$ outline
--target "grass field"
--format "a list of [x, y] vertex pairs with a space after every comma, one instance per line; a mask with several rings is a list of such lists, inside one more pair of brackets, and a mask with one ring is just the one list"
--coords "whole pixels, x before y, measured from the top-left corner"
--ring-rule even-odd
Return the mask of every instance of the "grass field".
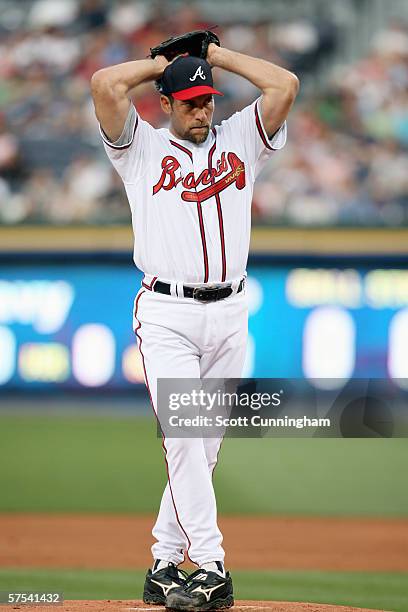
[[[0, 416], [0, 511], [74, 512], [128, 512], [147, 513], [156, 512], [166, 477], [162, 450], [153, 419], [144, 417], [72, 416], [61, 413], [55, 416], [31, 414]], [[215, 483], [220, 514], [264, 513], [269, 514], [408, 516], [408, 491], [405, 468], [408, 463], [408, 446], [405, 439], [270, 439], [228, 439], [224, 441], [215, 475]]]
[[[156, 436], [155, 424], [151, 418], [114, 415], [82, 416], [61, 412], [54, 414], [17, 413], [0, 415], [0, 512], [120, 512], [156, 513], [166, 477], [160, 440]], [[215, 477], [219, 511], [226, 514], [332, 515], [401, 517], [408, 516], [408, 488], [406, 484], [406, 466], [408, 462], [408, 446], [403, 439], [370, 439], [366, 440], [340, 439], [229, 439], [224, 442]], [[294, 571], [234, 572], [237, 598], [320, 602], [408, 612], [408, 574], [384, 573]], [[18, 588], [45, 589], [63, 590], [67, 599], [139, 598], [144, 574], [137, 571], [48, 570], [0, 568], [0, 590]]]
[[[265, 571], [261, 572], [245, 571], [233, 572], [235, 595], [237, 599], [248, 599], [294, 601], [305, 601], [317, 603], [328, 603], [402, 612], [408, 612], [408, 583], [406, 574], [360, 573], [337, 572]], [[58, 591], [64, 593], [65, 599], [140, 599], [145, 574], [139, 571], [75, 570], [0, 570], [0, 591], [17, 589]]]

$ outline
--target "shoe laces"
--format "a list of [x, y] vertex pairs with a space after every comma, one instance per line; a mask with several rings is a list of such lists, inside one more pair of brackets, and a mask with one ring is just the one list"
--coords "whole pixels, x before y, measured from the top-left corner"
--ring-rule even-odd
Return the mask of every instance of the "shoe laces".
[[207, 578], [208, 574], [207, 570], [204, 570], [200, 568], [196, 570], [193, 573], [188, 576], [184, 584], [185, 588], [189, 588], [196, 584], [202, 584], [206, 582], [206, 578], [205, 580], [198, 577], [205, 573]]
[[170, 562], [168, 565], [168, 569], [170, 574], [173, 578], [183, 582], [188, 578], [188, 574], [187, 572], [183, 570], [178, 568], [175, 564]]

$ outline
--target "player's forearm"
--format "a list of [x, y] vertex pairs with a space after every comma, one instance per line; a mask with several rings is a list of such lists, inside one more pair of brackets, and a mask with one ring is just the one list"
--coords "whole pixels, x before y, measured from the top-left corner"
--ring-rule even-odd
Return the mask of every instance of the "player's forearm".
[[144, 82], [156, 80], [162, 75], [164, 69], [168, 62], [163, 58], [159, 56], [154, 59], [146, 59], [127, 62], [98, 70], [92, 77], [91, 84], [93, 91], [97, 91], [101, 89], [107, 89], [112, 93], [116, 93], [120, 95], [126, 95], [133, 89]]
[[219, 67], [228, 71], [239, 75], [249, 80], [254, 85], [264, 93], [272, 89], [286, 93], [291, 90], [296, 95], [299, 86], [299, 82], [296, 75], [285, 69], [265, 60], [253, 57], [221, 47], [211, 44], [209, 48], [208, 59], [212, 66]]

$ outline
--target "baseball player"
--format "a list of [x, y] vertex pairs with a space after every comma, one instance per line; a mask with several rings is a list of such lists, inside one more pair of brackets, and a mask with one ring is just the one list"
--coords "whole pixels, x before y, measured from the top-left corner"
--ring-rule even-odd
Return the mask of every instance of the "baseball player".
[[[142, 285], [135, 299], [134, 324], [144, 365], [145, 377], [153, 408], [157, 412], [157, 379], [162, 378], [240, 378], [244, 364], [247, 334], [247, 312], [245, 282], [251, 223], [251, 203], [254, 182], [260, 170], [286, 142], [286, 118], [298, 91], [298, 79], [294, 74], [265, 60], [252, 57], [221, 47], [217, 36], [208, 31], [191, 33], [165, 42], [153, 51], [151, 58], [128, 62], [99, 70], [92, 77], [92, 92], [105, 150], [124, 183], [131, 210], [135, 240], [134, 263], [144, 274]], [[222, 536], [218, 527], [212, 476], [221, 442], [220, 438], [163, 438], [168, 478], [153, 533], [156, 541], [152, 548], [154, 562], [146, 577], [143, 598], [145, 603], [166, 605], [170, 609], [190, 611], [228, 608], [234, 604], [231, 575], [225, 571]], [[213, 128], [214, 96], [223, 95], [213, 85], [211, 67], [218, 67], [246, 78], [259, 89], [259, 97], [250, 105]], [[140, 116], [130, 98], [133, 87], [154, 80], [160, 93], [161, 108], [169, 120], [169, 128], [155, 129]], [[178, 568], [186, 556], [199, 568], [189, 576]]]

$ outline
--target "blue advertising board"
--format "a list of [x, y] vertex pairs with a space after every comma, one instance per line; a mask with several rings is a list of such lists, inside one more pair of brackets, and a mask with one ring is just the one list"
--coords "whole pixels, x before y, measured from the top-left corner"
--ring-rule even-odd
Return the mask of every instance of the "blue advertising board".
[[[361, 378], [370, 377], [408, 379], [408, 267], [400, 262], [375, 263], [347, 260], [301, 262], [263, 258], [250, 260], [246, 293], [249, 305], [249, 340], [244, 376], [249, 377]], [[133, 331], [133, 302], [141, 283], [141, 275], [127, 258], [77, 258], [73, 260], [37, 258], [0, 263], [0, 391], [46, 389], [96, 389], [129, 390], [143, 383], [143, 367]]]

